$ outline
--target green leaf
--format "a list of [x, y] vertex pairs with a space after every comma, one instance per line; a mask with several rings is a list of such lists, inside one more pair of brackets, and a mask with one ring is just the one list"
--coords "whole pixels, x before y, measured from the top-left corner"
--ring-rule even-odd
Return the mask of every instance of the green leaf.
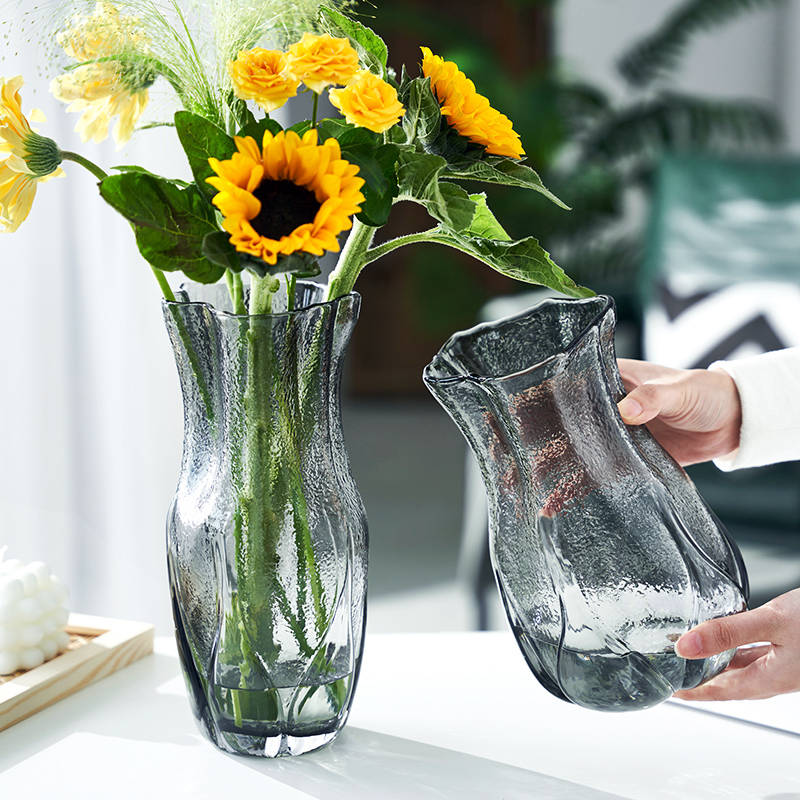
[[359, 220], [373, 227], [379, 227], [386, 223], [398, 190], [395, 174], [395, 166], [399, 151], [396, 145], [383, 143], [383, 137], [367, 129], [358, 127], [339, 119], [324, 119], [318, 124], [319, 140], [321, 144], [329, 138], [335, 138], [339, 142], [342, 158], [358, 166], [360, 175], [366, 182], [362, 190], [366, 200], [362, 205], [362, 210], [358, 215]]
[[359, 176], [366, 181], [361, 190], [365, 198], [361, 211], [357, 216], [359, 220], [373, 227], [379, 227], [385, 224], [391, 211], [393, 202], [398, 193], [398, 188], [394, 172], [394, 168], [398, 155], [398, 148], [393, 145], [385, 145], [375, 148], [371, 146], [365, 147], [354, 146], [342, 150], [343, 158], [359, 167]]
[[496, 218], [488, 206], [486, 200], [486, 195], [482, 193], [470, 195], [470, 199], [477, 204], [476, 212], [468, 231], [470, 235], [478, 237], [503, 241], [510, 241], [511, 238]]
[[409, 79], [404, 71], [398, 96], [405, 109], [405, 113], [402, 118], [402, 124], [407, 143], [417, 143], [424, 148], [432, 144], [440, 132], [442, 124], [441, 108], [430, 87], [430, 78], [419, 78]]
[[224, 267], [209, 260], [203, 253], [203, 241], [208, 234], [218, 230], [213, 208], [194, 184], [185, 188], [175, 183], [148, 173], [128, 172], [104, 178], [100, 185], [101, 196], [114, 208], [132, 223], [140, 252], [152, 266], [165, 271], [182, 271], [189, 279], [202, 283], [215, 283], [224, 273]]
[[329, 138], [336, 138], [342, 150], [355, 147], [376, 149], [383, 144], [383, 139], [380, 135], [362, 127], [358, 127], [341, 119], [328, 118], [320, 121], [317, 126], [319, 142], [323, 143]]
[[379, 36], [369, 28], [358, 22], [329, 7], [324, 6], [320, 7], [320, 17], [323, 24], [329, 34], [349, 38], [359, 53], [362, 63], [371, 71], [382, 77], [386, 77], [388, 56], [387, 46]]
[[713, 100], [665, 91], [622, 109], [605, 124], [597, 125], [582, 143], [580, 156], [583, 162], [610, 166], [617, 170], [620, 162], [652, 161], [652, 153], [674, 150], [713, 150], [753, 148], [753, 146], [776, 145], [781, 141], [781, 125], [771, 110], [740, 100]]
[[359, 171], [358, 176], [365, 180], [366, 186], [361, 189], [368, 188], [380, 194], [385, 193], [388, 185], [387, 178], [383, 171], [381, 165], [369, 150], [358, 148], [353, 148], [342, 153], [342, 157], [349, 162], [359, 167]]
[[269, 274], [274, 276], [286, 273], [290, 273], [300, 278], [314, 278], [322, 272], [316, 256], [299, 251], [289, 255], [279, 257], [273, 266], [262, 259], [246, 254], [239, 254], [240, 262], [240, 269], [246, 269], [261, 278]]
[[450, 246], [465, 252], [503, 274], [516, 280], [544, 286], [572, 297], [589, 297], [595, 294], [592, 290], [581, 286], [572, 281], [539, 244], [537, 240], [531, 237], [514, 241], [502, 241], [464, 234], [439, 228], [432, 232], [431, 241]]
[[239, 255], [235, 248], [230, 242], [230, 234], [223, 230], [216, 230], [204, 236], [201, 249], [204, 256], [212, 262], [234, 272], [240, 272], [243, 268]]
[[400, 149], [398, 154], [397, 171], [399, 193], [398, 199], [416, 202], [424, 206], [429, 214], [449, 228], [458, 231], [468, 230], [476, 213], [476, 206], [465, 190], [458, 186], [442, 179], [442, 173], [447, 165], [446, 161], [439, 156]]
[[264, 132], [268, 130], [275, 136], [284, 129], [278, 122], [268, 117], [263, 118], [263, 119], [249, 123], [243, 127], [237, 132], [237, 136], [242, 137], [253, 137], [260, 147], [263, 140]]
[[221, 129], [202, 116], [186, 111], [178, 111], [175, 115], [175, 125], [182, 146], [185, 152], [197, 186], [204, 196], [210, 201], [218, 191], [205, 181], [214, 174], [207, 160], [212, 157], [221, 160], [229, 159], [236, 150], [235, 141]]
[[250, 124], [254, 124], [256, 120], [252, 112], [245, 101], [240, 98], [236, 98], [232, 91], [228, 98], [228, 105], [238, 128], [242, 128]]
[[359, 175], [367, 181], [362, 189], [365, 199], [361, 212], [356, 216], [360, 221], [373, 227], [381, 227], [387, 222], [395, 198], [399, 192], [395, 171], [395, 166], [399, 156], [399, 150], [395, 145], [386, 144], [369, 151], [349, 149], [343, 151], [343, 157], [359, 165]]
[[[158, 176], [146, 169], [135, 165], [121, 165], [112, 167], [112, 169], [122, 173], [122, 172], [126, 172], [150, 175], [157, 178], [161, 178]], [[184, 181], [177, 179], [171, 179], [171, 183], [184, 188], [189, 186], [190, 184]]]
[[448, 178], [471, 180], [530, 189], [537, 191], [562, 208], [569, 208], [563, 202], [545, 187], [537, 173], [529, 167], [515, 160], [499, 157], [489, 157], [484, 160], [477, 161], [465, 160], [459, 163], [449, 163], [445, 173]]
[[298, 251], [298, 252], [279, 258], [275, 265], [267, 265], [268, 272], [273, 275], [288, 273], [294, 274], [297, 278], [312, 278], [317, 276], [322, 272], [317, 257], [310, 254]]

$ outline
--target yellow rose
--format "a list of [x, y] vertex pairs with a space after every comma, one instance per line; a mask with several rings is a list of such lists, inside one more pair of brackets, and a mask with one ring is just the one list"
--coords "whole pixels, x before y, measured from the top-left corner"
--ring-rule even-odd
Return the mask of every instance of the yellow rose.
[[283, 53], [262, 48], [256, 48], [246, 51], [240, 51], [236, 60], [229, 61], [227, 66], [236, 96], [244, 100], [254, 100], [267, 114], [284, 105], [288, 99], [296, 95], [300, 81], [286, 72], [287, 60]]
[[300, 41], [289, 48], [287, 55], [288, 72], [318, 94], [327, 86], [334, 84], [344, 85], [350, 82], [359, 70], [359, 61], [357, 53], [346, 38], [334, 38], [327, 34], [317, 35], [306, 33]]
[[330, 101], [343, 115], [348, 122], [359, 127], [363, 127], [378, 133], [382, 133], [396, 124], [406, 111], [398, 99], [397, 92], [392, 86], [367, 70], [361, 70], [346, 88], [330, 90], [329, 95]]

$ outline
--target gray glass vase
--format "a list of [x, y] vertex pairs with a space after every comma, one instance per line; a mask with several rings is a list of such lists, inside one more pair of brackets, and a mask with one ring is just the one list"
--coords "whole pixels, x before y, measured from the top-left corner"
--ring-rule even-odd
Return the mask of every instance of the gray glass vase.
[[615, 406], [624, 393], [614, 354], [615, 312], [612, 299], [600, 296], [584, 300], [548, 299], [525, 312], [453, 335], [423, 372], [425, 383], [463, 432], [477, 458], [490, 504], [490, 556], [501, 596], [517, 642], [536, 677], [554, 695], [591, 709], [617, 711], [647, 708], [718, 673], [730, 662], [732, 651], [706, 660], [688, 661], [674, 654], [674, 641], [700, 621], [744, 610], [748, 581], [739, 551], [686, 474], [643, 427], [626, 427]]
[[212, 742], [227, 752], [269, 757], [302, 754], [331, 742], [345, 723], [355, 688], [362, 653], [366, 602], [367, 526], [362, 501], [351, 475], [342, 432], [339, 398], [342, 361], [359, 311], [360, 297], [353, 293], [332, 302], [323, 302], [323, 286], [298, 281], [295, 310], [256, 316], [236, 316], [224, 286], [196, 286], [178, 293], [178, 302], [164, 302], [164, 316], [176, 359], [184, 399], [184, 446], [180, 477], [168, 517], [168, 563], [178, 648], [193, 710], [200, 727]]

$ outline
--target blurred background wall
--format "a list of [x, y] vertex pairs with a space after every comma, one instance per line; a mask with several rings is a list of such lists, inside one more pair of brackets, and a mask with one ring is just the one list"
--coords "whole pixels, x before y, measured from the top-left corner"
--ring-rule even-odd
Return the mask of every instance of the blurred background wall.
[[[0, 543], [8, 545], [8, 557], [46, 560], [72, 589], [72, 608], [88, 613], [155, 621], [163, 634], [170, 626], [164, 557], [164, 520], [179, 468], [182, 430], [181, 398], [161, 317], [158, 287], [136, 252], [129, 227], [99, 200], [91, 175], [67, 163], [67, 177], [40, 186], [30, 217], [17, 233], [0, 238], [4, 299], [0, 322]], [[578, 281], [616, 296], [623, 318], [637, 325], [636, 283], [642, 260], [641, 243], [653, 170], [662, 153], [691, 146], [715, 153], [796, 153], [800, 148], [800, 0], [754, 3], [754, 9], [725, 15], [689, 36], [673, 69], [637, 88], [617, 70], [620, 57], [692, 3], [681, 0], [499, 0], [490, 4], [468, 0], [378, 0], [371, 25], [388, 40], [392, 63], [417, 63], [420, 43], [457, 62], [521, 133], [531, 164], [574, 209], [570, 216], [517, 194], [496, 192], [491, 203], [513, 236], [537, 235]], [[366, 300], [349, 358], [345, 426], [355, 473], [370, 517], [373, 543], [371, 593], [386, 595], [455, 578], [462, 518], [464, 448], [451, 423], [422, 388], [420, 371], [451, 331], [473, 324], [487, 299], [520, 289], [487, 269], [420, 246], [366, 270], [358, 287]], [[167, 176], [186, 177], [183, 155], [169, 129], [143, 131], [118, 153], [111, 143], [83, 145], [72, 129], [76, 121], [46, 91], [55, 70], [33, 37], [3, 39], [2, 75], [24, 74], [23, 111], [40, 106], [49, 118], [40, 131], [103, 165], [137, 163]], [[398, 211], [397, 226], [420, 224], [418, 214]]]

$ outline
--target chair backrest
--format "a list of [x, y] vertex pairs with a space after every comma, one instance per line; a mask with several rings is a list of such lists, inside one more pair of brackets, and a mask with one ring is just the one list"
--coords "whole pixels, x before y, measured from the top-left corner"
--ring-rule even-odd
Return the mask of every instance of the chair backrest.
[[642, 290], [643, 306], [642, 352], [645, 359], [681, 368], [706, 367], [715, 360], [734, 358], [800, 344], [800, 158], [730, 158], [690, 155], [665, 157], [657, 173], [647, 241]]

